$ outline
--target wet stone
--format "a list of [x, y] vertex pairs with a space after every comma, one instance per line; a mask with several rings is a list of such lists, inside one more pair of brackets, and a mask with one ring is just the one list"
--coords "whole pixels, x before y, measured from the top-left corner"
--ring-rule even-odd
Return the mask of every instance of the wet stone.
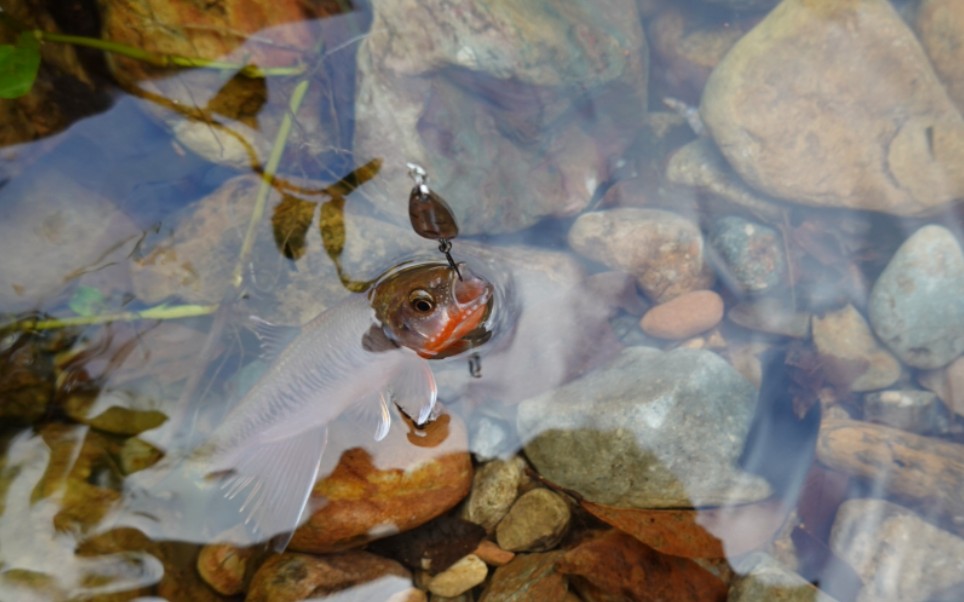
[[928, 523], [907, 509], [881, 500], [867, 499], [854, 499], [843, 503], [837, 513], [830, 539], [830, 548], [858, 572], [864, 584], [857, 597], [857, 602], [923, 602], [931, 599], [945, 591], [964, 584], [964, 539]]
[[901, 375], [901, 365], [891, 354], [878, 343], [865, 319], [856, 308], [849, 304], [842, 309], [814, 317], [812, 321], [813, 340], [828, 375], [835, 383], [852, 391], [870, 391], [884, 388], [896, 382]]
[[937, 73], [946, 87], [948, 94], [960, 110], [964, 113], [964, 5], [956, 0], [923, 0], [917, 12], [916, 25], [920, 40]]
[[734, 45], [712, 73], [703, 92], [700, 111], [708, 131], [730, 164], [749, 185], [771, 196], [810, 205], [879, 211], [899, 215], [917, 215], [932, 212], [964, 194], [964, 121], [948, 97], [914, 35], [887, 0], [862, 0], [858, 2], [813, 2], [809, 0], [786, 0], [770, 11], [762, 21]]
[[476, 469], [471, 492], [460, 513], [461, 517], [482, 526], [490, 533], [503, 518], [517, 498], [519, 489], [525, 480], [524, 472], [526, 465], [522, 458], [516, 456], [506, 460], [493, 460]]
[[740, 563], [737, 569], [744, 574], [737, 577], [731, 586], [727, 602], [835, 602], [835, 599], [823, 593], [798, 574], [786, 568], [771, 556], [763, 554], [754, 554]]
[[927, 391], [911, 390], [892, 390], [869, 394], [864, 397], [863, 414], [865, 420], [919, 434], [946, 433], [948, 424], [936, 395]]
[[567, 578], [556, 570], [556, 564], [563, 556], [562, 551], [519, 555], [506, 565], [495, 569], [478, 602], [542, 602], [552, 600], [567, 600], [568, 587]]
[[652, 308], [644, 315], [640, 323], [643, 332], [650, 336], [676, 340], [685, 339], [709, 330], [719, 324], [723, 317], [724, 307], [722, 298], [714, 291], [703, 290], [686, 293]]
[[[637, 119], [646, 109], [647, 46], [633, 0], [573, 1], [561, 7], [545, 0], [515, 0], [494, 4], [472, 5], [454, 12], [445, 1], [375, 3], [372, 24], [358, 51], [358, 85], [355, 108], [354, 155], [384, 157], [383, 176], [373, 183], [371, 200], [388, 214], [404, 219], [398, 199], [412, 187], [404, 169], [406, 162], [416, 162], [429, 170], [429, 185], [450, 203], [462, 233], [517, 231], [546, 217], [574, 215], [588, 204], [598, 184], [609, 176], [605, 158], [628, 146], [636, 129], [620, 121]], [[594, 103], [591, 121], [578, 117], [586, 101]]]
[[500, 547], [513, 552], [528, 551], [544, 551], [554, 548], [560, 541], [568, 529], [571, 515], [568, 505], [558, 494], [543, 488], [537, 488], [527, 492], [518, 498], [496, 528], [496, 538]]
[[960, 357], [943, 369], [923, 372], [919, 377], [920, 384], [935, 393], [951, 411], [958, 415], [964, 415], [964, 357]]
[[488, 575], [488, 567], [476, 554], [469, 554], [444, 571], [431, 578], [426, 585], [431, 593], [439, 596], [450, 597], [458, 596], [483, 582]]
[[953, 233], [940, 226], [930, 225], [919, 229], [901, 245], [875, 283], [869, 297], [869, 317], [875, 333], [907, 364], [915, 368], [934, 369], [947, 365], [964, 351], [964, 303], [959, 302], [964, 296], [964, 253]]
[[710, 140], [706, 138], [701, 138], [685, 145], [672, 155], [666, 167], [666, 178], [673, 183], [694, 187], [748, 210], [761, 219], [774, 220], [779, 219], [783, 210], [769, 198], [748, 186], [736, 176]]
[[[384, 580], [387, 591], [380, 592], [389, 595], [406, 591], [409, 587], [411, 576], [407, 570], [396, 562], [365, 552], [356, 551], [342, 554], [322, 557], [288, 553], [272, 556], [261, 565], [253, 577], [245, 600], [249, 602], [294, 602], [312, 597], [318, 597], [355, 587]], [[367, 599], [388, 599], [387, 595], [381, 598], [371, 597]], [[398, 579], [385, 579], [391, 576]]]
[[574, 490], [592, 502], [632, 508], [687, 507], [761, 500], [770, 494], [770, 487], [760, 478], [744, 474], [735, 468], [754, 409], [757, 394], [752, 385], [716, 354], [705, 350], [679, 349], [667, 352], [633, 346], [620, 352], [604, 366], [548, 394], [537, 396], [519, 404], [517, 423], [529, 459], [541, 475], [560, 486]]
[[728, 216], [714, 222], [710, 235], [710, 243], [719, 254], [725, 271], [727, 283], [744, 292], [754, 294], [764, 293], [783, 284], [786, 271], [786, 265], [781, 238], [775, 229], [739, 217]]
[[703, 237], [698, 227], [688, 219], [671, 212], [650, 209], [622, 208], [584, 213], [574, 222], [568, 234], [569, 246], [581, 255], [602, 263], [611, 268], [625, 271], [635, 276], [643, 292], [656, 302], [663, 302], [690, 291], [709, 288], [714, 278], [705, 262]]

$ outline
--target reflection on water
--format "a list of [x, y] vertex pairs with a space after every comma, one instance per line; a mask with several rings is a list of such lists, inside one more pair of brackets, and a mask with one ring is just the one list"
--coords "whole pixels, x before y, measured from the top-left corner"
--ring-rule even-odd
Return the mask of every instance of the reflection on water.
[[[813, 600], [957, 600], [963, 584], [964, 280], [960, 200], [964, 195], [964, 6], [952, 0], [829, 2], [752, 0], [506, 2], [222, 3], [220, 11], [152, 0], [143, 14], [118, 1], [99, 4], [102, 38], [149, 52], [151, 65], [116, 46], [108, 58], [45, 38], [41, 74], [28, 96], [0, 104], [5, 161], [0, 190], [0, 412], [1, 420], [0, 597], [15, 599], [426, 599], [582, 599], [771, 600], [785, 591]], [[459, 226], [451, 250], [463, 280], [409, 223], [410, 163], [420, 164]], [[3, 7], [33, 29], [98, 36], [91, 24]]]

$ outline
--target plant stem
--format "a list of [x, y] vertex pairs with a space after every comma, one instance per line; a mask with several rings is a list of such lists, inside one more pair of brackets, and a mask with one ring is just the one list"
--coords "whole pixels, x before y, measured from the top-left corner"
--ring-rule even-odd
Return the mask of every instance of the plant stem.
[[67, 327], [99, 324], [116, 321], [157, 320], [179, 319], [207, 315], [214, 313], [219, 305], [160, 305], [143, 310], [84, 316], [75, 316], [60, 318], [39, 319], [33, 318], [13, 322], [0, 326], [0, 332], [8, 332], [12, 330], [29, 331], [58, 329]]
[[273, 144], [271, 152], [263, 171], [260, 185], [247, 229], [233, 274], [232, 283], [236, 289], [240, 289], [243, 283], [243, 274], [244, 266], [253, 248], [256, 230], [262, 220], [273, 181], [285, 149], [286, 144], [292, 128], [295, 116], [309, 88], [310, 80], [306, 78], [298, 82], [293, 91], [289, 104], [289, 109], [283, 118]]
[[34, 30], [33, 34], [39, 41], [70, 44], [93, 48], [139, 60], [161, 68], [203, 68], [228, 71], [235, 71], [248, 78], [262, 78], [270, 76], [295, 76], [305, 74], [306, 65], [298, 65], [287, 67], [275, 67], [263, 68], [256, 65], [236, 63], [175, 55], [155, 54], [142, 49], [117, 42], [87, 37]]

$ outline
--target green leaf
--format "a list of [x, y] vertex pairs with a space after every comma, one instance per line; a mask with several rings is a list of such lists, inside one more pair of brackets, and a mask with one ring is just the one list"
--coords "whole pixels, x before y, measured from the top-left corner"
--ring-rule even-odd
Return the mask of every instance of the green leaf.
[[68, 303], [69, 308], [78, 315], [83, 316], [92, 316], [97, 314], [103, 309], [105, 299], [103, 293], [98, 289], [87, 286], [79, 286], [74, 293]]
[[41, 58], [39, 44], [35, 36], [29, 32], [24, 32], [20, 34], [16, 45], [0, 45], [0, 98], [10, 99], [19, 97], [28, 93], [32, 87], [38, 72]]

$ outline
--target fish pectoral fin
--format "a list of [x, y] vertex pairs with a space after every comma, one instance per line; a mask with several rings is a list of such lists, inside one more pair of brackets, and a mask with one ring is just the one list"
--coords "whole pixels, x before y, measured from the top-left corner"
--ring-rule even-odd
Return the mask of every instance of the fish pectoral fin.
[[379, 391], [358, 399], [351, 409], [342, 414], [344, 418], [364, 429], [369, 428], [371, 424], [375, 422], [374, 437], [375, 441], [382, 441], [387, 435], [391, 426], [392, 418], [390, 404], [390, 397], [386, 391]]
[[280, 551], [286, 547], [294, 531], [300, 524], [312, 489], [318, 476], [320, 460], [327, 443], [327, 429], [314, 429], [291, 437], [255, 444], [242, 450], [235, 456], [231, 470], [219, 478], [219, 488], [224, 498], [235, 502], [243, 528], [257, 540], [274, 539], [275, 548]]
[[391, 399], [400, 409], [420, 426], [436, 418], [436, 406], [438, 389], [436, 381], [428, 361], [424, 359], [413, 355], [407, 361], [403, 362], [401, 368], [390, 382], [387, 388]]

